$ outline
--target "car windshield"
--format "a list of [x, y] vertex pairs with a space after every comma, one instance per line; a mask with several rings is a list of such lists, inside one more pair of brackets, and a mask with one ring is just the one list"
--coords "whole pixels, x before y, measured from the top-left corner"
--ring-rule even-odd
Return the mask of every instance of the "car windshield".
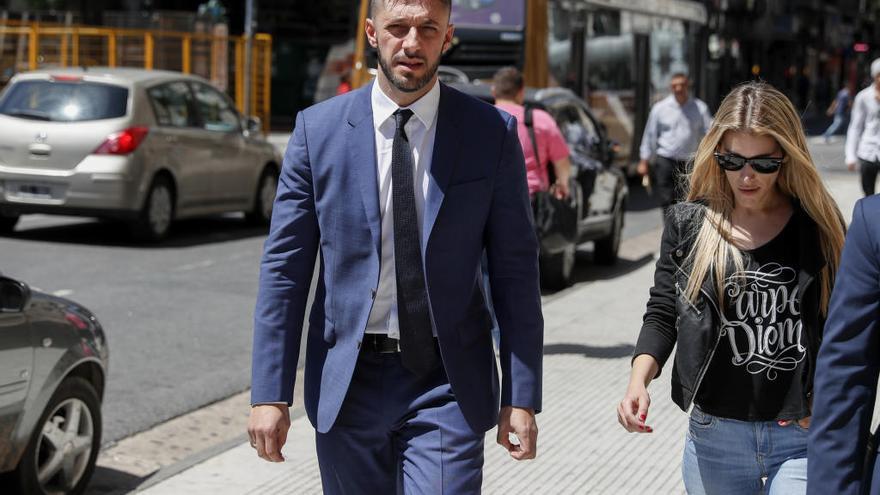
[[63, 122], [74, 122], [118, 118], [124, 116], [127, 110], [128, 89], [114, 85], [86, 82], [34, 80], [16, 82], [8, 88], [0, 100], [0, 114], [27, 119]]

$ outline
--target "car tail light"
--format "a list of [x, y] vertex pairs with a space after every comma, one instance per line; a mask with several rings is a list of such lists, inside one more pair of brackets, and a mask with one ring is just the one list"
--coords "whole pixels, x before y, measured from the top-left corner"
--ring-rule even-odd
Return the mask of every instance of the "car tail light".
[[113, 155], [124, 155], [134, 152], [145, 138], [149, 130], [147, 127], [131, 127], [120, 132], [114, 133], [108, 136], [104, 142], [94, 151], [94, 154]]

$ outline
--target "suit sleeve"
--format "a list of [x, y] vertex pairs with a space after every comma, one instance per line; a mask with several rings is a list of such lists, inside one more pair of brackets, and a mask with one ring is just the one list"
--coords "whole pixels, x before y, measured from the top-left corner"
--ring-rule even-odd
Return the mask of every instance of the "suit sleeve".
[[860, 201], [855, 208], [852, 224], [848, 234], [830, 305], [828, 318], [819, 352], [815, 375], [813, 415], [808, 453], [808, 494], [861, 494], [862, 467], [875, 397], [880, 361], [878, 354], [880, 307], [880, 252], [864, 210], [864, 201]]
[[252, 360], [252, 380], [251, 403], [284, 402], [291, 406], [306, 304], [316, 258], [319, 235], [304, 117], [301, 112], [297, 117], [293, 134], [286, 150], [273, 209], [270, 232], [265, 244], [260, 269], [259, 290], [255, 309]]
[[528, 408], [540, 411], [542, 390], [543, 323], [538, 276], [538, 244], [531, 217], [531, 208], [528, 196], [524, 159], [517, 133], [515, 118], [507, 119], [507, 128], [495, 177], [486, 232], [486, 249], [488, 257], [488, 269], [493, 302], [500, 331], [500, 359], [502, 376], [501, 391], [501, 405]]

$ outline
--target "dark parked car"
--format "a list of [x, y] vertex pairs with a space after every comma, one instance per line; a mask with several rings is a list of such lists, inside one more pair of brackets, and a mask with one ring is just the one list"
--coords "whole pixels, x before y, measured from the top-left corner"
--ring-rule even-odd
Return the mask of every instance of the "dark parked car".
[[102, 328], [93, 314], [83, 307], [69, 300], [44, 294], [10, 278], [0, 277], [0, 474], [2, 493], [45, 494], [82, 494], [93, 472], [100, 445], [102, 428], [101, 405], [108, 362], [108, 349]]
[[[572, 186], [569, 201], [579, 216], [578, 237], [575, 242], [542, 242], [540, 259], [542, 285], [547, 288], [558, 289], [569, 285], [576, 258], [576, 249], [578, 244], [590, 241], [594, 242], [594, 262], [608, 265], [616, 263], [621, 239], [628, 188], [624, 174], [613, 165], [614, 155], [614, 144], [608, 137], [605, 128], [592, 113], [584, 101], [569, 90], [561, 88], [548, 88], [539, 90], [527, 90], [525, 105], [545, 110], [554, 117], [570, 148], [572, 167]], [[493, 102], [489, 85], [451, 84], [455, 88], [489, 102]]]

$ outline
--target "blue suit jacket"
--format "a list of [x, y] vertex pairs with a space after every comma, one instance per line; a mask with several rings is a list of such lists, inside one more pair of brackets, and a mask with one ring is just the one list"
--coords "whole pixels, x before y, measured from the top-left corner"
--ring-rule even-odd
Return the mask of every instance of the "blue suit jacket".
[[[816, 495], [862, 494], [863, 463], [880, 369], [880, 222], [880, 196], [872, 196], [859, 201], [855, 207], [830, 305], [829, 313], [817, 362], [815, 377], [813, 412], [808, 457], [808, 493]], [[874, 465], [871, 494], [880, 494], [880, 465]]]
[[[538, 245], [531, 222], [524, 163], [514, 118], [442, 84], [436, 133], [422, 233], [422, 253], [431, 312], [445, 370], [466, 420], [477, 431], [486, 431], [496, 423], [499, 404], [540, 409], [543, 332], [537, 261]], [[315, 298], [309, 315], [304, 397], [307, 416], [320, 433], [331, 429], [349, 386], [379, 278], [381, 236], [374, 129], [369, 86], [308, 108], [299, 114], [285, 155], [269, 235], [265, 244], [255, 316], [251, 403], [278, 401], [291, 403], [307, 299], [317, 254], [321, 263]], [[487, 253], [494, 306], [501, 331], [500, 354], [502, 380], [499, 394], [498, 372], [481, 284], [480, 261], [484, 248]]]

